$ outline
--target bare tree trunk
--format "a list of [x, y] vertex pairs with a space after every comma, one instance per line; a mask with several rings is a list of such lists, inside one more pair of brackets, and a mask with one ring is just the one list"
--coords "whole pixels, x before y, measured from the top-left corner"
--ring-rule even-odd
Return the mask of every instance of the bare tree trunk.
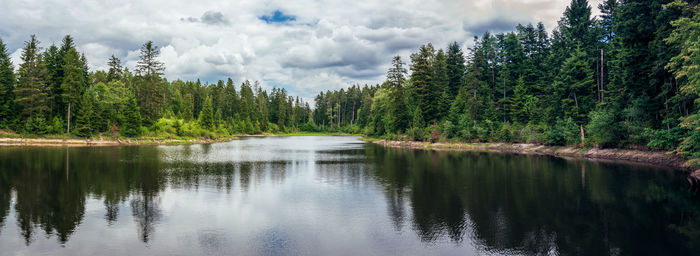
[[604, 102], [604, 54], [603, 49], [601, 49], [600, 76], [601, 76], [600, 81], [600, 98], [601, 102]]
[[70, 127], [71, 111], [71, 102], [68, 103], [67, 120], [67, 134], [70, 134]]
[[504, 77], [503, 84], [503, 123], [506, 123], [506, 84], [505, 79]]

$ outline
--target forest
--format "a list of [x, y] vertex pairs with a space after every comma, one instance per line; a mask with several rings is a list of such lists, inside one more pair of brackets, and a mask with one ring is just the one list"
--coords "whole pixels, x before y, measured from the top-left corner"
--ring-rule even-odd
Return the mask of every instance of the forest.
[[52, 45], [44, 49], [33, 34], [25, 43], [18, 68], [11, 62], [6, 45], [0, 40], [0, 127], [2, 135], [96, 137], [214, 138], [239, 134], [310, 132], [338, 132], [401, 140], [492, 142], [522, 142], [544, 144], [669, 150], [691, 159], [700, 158], [700, 117], [696, 101], [700, 92], [700, 9], [696, 0], [606, 0], [598, 6], [601, 15], [594, 17], [588, 0], [572, 0], [551, 34], [542, 23], [517, 25], [511, 33], [485, 33], [474, 38], [470, 47], [464, 48], [456, 41], [439, 50], [429, 42], [421, 46], [406, 61], [398, 55], [393, 58], [384, 83], [373, 85], [352, 85], [341, 90], [321, 92], [315, 97], [313, 107], [282, 89], [263, 90], [259, 82], [241, 81], [237, 86], [231, 78], [211, 84], [194, 81], [169, 81], [163, 77], [164, 64], [158, 60], [159, 48], [150, 41], [141, 46], [140, 59], [134, 70], [123, 67], [121, 60], [113, 56], [108, 60], [109, 70], [89, 70], [85, 56], [78, 51], [71, 36], [65, 36], [60, 46]]

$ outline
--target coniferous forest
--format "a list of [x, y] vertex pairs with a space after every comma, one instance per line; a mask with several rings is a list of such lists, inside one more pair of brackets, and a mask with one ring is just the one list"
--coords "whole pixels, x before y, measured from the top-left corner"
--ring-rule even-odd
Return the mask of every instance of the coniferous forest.
[[109, 70], [89, 70], [85, 56], [77, 49], [71, 36], [65, 36], [60, 44], [44, 48], [35, 36], [30, 36], [22, 50], [21, 63], [16, 66], [10, 61], [8, 50], [0, 38], [0, 129], [26, 135], [90, 137], [97, 136], [123, 137], [196, 138], [214, 138], [232, 135], [305, 131], [314, 132], [340, 132], [395, 139], [483, 142], [518, 142], [595, 147], [641, 148], [673, 151], [691, 159], [700, 158], [700, 117], [696, 101], [700, 93], [700, 8], [697, 0], [605, 0], [598, 8], [602, 14], [594, 17], [588, 0], [572, 0], [552, 32], [541, 23], [516, 25], [512, 32], [494, 34], [487, 32], [475, 38], [468, 48], [456, 42], [442, 47], [425, 43], [406, 59], [394, 57], [382, 85], [353, 85], [342, 90], [321, 92], [315, 97], [313, 106], [288, 94], [285, 89], [264, 90], [257, 82], [228, 80], [210, 84], [194, 81], [168, 81], [163, 77], [164, 63], [159, 61], [159, 48], [150, 41], [141, 46], [140, 59], [134, 70], [122, 67], [122, 61], [113, 56], [108, 60]]

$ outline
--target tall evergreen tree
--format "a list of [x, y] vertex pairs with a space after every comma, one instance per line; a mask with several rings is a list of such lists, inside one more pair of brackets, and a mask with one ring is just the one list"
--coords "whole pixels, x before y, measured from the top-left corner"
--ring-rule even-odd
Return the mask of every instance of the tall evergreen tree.
[[595, 84], [592, 74], [592, 70], [588, 68], [587, 55], [581, 48], [577, 48], [563, 64], [559, 76], [556, 78], [554, 86], [556, 88], [562, 113], [562, 118], [572, 118], [577, 124], [582, 125], [586, 122], [587, 113], [591, 111], [595, 105]]
[[61, 87], [63, 102], [67, 103], [67, 133], [70, 133], [71, 125], [71, 108], [81, 99], [79, 95], [83, 94], [85, 84], [82, 67], [82, 63], [79, 58], [79, 56], [75, 48], [71, 48], [65, 55], [63, 62], [64, 63], [63, 70], [63, 80]]
[[14, 87], [15, 81], [14, 68], [7, 52], [7, 48], [1, 38], [0, 40], [0, 127], [7, 127], [14, 120], [16, 108], [14, 106]]
[[161, 86], [162, 82], [160, 77], [163, 73], [165, 69], [163, 63], [158, 60], [160, 53], [158, 47], [154, 45], [152, 41], [147, 41], [142, 47], [140, 51], [140, 58], [137, 64], [137, 73], [140, 86], [137, 87], [137, 94], [143, 119], [143, 121], [149, 124], [157, 119], [161, 112], [162, 104], [162, 90]]
[[74, 134], [80, 137], [89, 137], [92, 133], [93, 129], [92, 124], [94, 112], [93, 105], [94, 107], [93, 96], [91, 93], [88, 92], [83, 94], [78, 105], [78, 108], [75, 119], [75, 129]]
[[113, 55], [112, 54], [108, 61], [109, 70], [108, 71], [107, 77], [107, 81], [113, 81], [120, 80], [122, 79], [123, 67], [122, 68], [120, 59]]
[[447, 74], [449, 82], [448, 85], [449, 89], [448, 91], [452, 98], [451, 99], [457, 95], [459, 91], [459, 88], [463, 85], [465, 72], [466, 72], [464, 55], [459, 45], [456, 41], [448, 45], [446, 60], [447, 66]]
[[126, 106], [124, 110], [124, 117], [122, 130], [121, 133], [128, 137], [134, 137], [140, 134], [141, 121], [141, 117], [138, 105], [135, 97], [131, 96], [128, 100]]
[[432, 44], [428, 44], [420, 47], [419, 52], [411, 55], [412, 64], [411, 67], [412, 72], [411, 77], [411, 81], [416, 90], [419, 105], [423, 113], [424, 119], [431, 122], [437, 119], [437, 108], [436, 103], [441, 91], [436, 88], [433, 79], [434, 74], [432, 66], [435, 54]]
[[18, 73], [18, 86], [15, 91], [17, 96], [16, 101], [22, 108], [22, 116], [26, 119], [39, 115], [44, 115], [50, 110], [48, 106], [49, 100], [49, 92], [46, 83], [47, 71], [40, 52], [39, 42], [33, 34], [28, 42], [27, 40], [21, 56], [22, 63], [19, 68]]
[[199, 118], [198, 123], [203, 127], [209, 129], [213, 128], [215, 123], [214, 114], [212, 103], [212, 101], [209, 96], [204, 100], [204, 105], [202, 110], [199, 115]]

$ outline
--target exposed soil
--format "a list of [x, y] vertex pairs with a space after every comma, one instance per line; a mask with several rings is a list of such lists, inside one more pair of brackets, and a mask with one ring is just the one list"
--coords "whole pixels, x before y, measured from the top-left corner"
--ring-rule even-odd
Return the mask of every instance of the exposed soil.
[[0, 146], [80, 146], [109, 146], [132, 145], [151, 145], [174, 144], [203, 144], [226, 141], [231, 139], [218, 139], [214, 140], [210, 139], [141, 139], [78, 139], [58, 138], [54, 139], [50, 138], [0, 138]]
[[[614, 149], [582, 148], [559, 146], [549, 146], [533, 144], [488, 143], [437, 143], [406, 141], [396, 141], [379, 140], [371, 142], [389, 147], [415, 149], [438, 150], [469, 151], [491, 151], [550, 155], [564, 157], [571, 157], [595, 159], [616, 160], [632, 161], [670, 167], [689, 172], [697, 169], [686, 164], [686, 160], [677, 155], [666, 152], [656, 151], [648, 151], [624, 149]], [[700, 180], [700, 169], [692, 174]]]

